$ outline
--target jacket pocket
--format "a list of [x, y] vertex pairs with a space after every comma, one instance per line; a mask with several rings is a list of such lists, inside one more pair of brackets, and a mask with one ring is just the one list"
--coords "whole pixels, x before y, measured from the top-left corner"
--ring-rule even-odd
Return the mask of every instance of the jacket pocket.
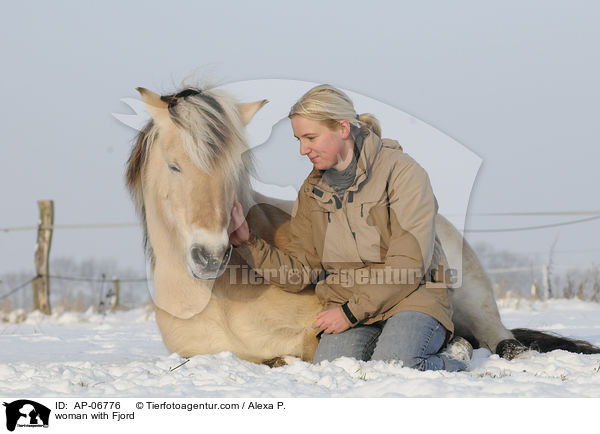
[[364, 201], [362, 202], [354, 202], [348, 205], [348, 221], [360, 256], [363, 262], [382, 262], [381, 234], [378, 225], [378, 221], [381, 213], [386, 211], [380, 207], [386, 206], [378, 201]]

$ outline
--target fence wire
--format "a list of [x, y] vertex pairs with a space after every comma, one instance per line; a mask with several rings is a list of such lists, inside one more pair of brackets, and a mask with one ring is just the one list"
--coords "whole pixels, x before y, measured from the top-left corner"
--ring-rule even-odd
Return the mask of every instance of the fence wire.
[[[103, 283], [108, 281], [112, 281], [114, 279], [98, 278], [92, 278], [72, 276], [63, 276], [48, 274], [50, 275], [38, 275], [31, 278], [25, 282], [11, 289], [6, 293], [0, 296], [0, 300], [4, 299], [24, 288], [31, 284], [35, 280], [42, 277], [47, 277], [51, 279], [55, 279], [72, 281], [93, 282], [99, 282]], [[149, 280], [146, 278], [127, 278], [123, 279], [119, 278], [117, 280], [122, 283], [139, 283], [146, 282]]]
[[32, 283], [33, 281], [39, 277], [40, 276], [36, 276], [31, 278], [22, 284], [10, 290], [5, 294], [1, 296], [0, 295], [0, 300], [6, 298], [16, 292], [24, 288], [28, 285]]

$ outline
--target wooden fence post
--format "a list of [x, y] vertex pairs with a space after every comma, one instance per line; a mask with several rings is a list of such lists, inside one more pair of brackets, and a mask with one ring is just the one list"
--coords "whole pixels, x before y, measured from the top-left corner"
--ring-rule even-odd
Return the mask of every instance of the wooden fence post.
[[549, 266], [545, 264], [542, 266], [543, 290], [544, 288], [543, 300], [548, 300], [548, 299], [551, 295]]
[[49, 296], [50, 292], [49, 265], [49, 254], [51, 246], [54, 220], [54, 203], [50, 200], [39, 200], [38, 204], [40, 215], [38, 227], [38, 234], [35, 252], [35, 262], [37, 277], [33, 281], [33, 309], [49, 315], [51, 313]]
[[539, 299], [539, 292], [538, 283], [536, 279], [534, 279], [531, 286], [531, 297], [536, 300]]
[[118, 309], [119, 307], [120, 287], [120, 282], [118, 278], [117, 277], [113, 277], [112, 281], [115, 294], [114, 295], [114, 301], [112, 305], [112, 309], [110, 310], [114, 311]]

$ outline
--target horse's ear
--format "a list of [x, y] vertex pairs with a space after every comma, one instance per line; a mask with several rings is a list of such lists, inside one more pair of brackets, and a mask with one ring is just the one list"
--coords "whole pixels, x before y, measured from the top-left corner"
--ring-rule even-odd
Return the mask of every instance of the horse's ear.
[[172, 123], [168, 110], [168, 104], [161, 99], [160, 95], [141, 87], [135, 89], [140, 93], [148, 111], [156, 124], [160, 127], [167, 126]]
[[264, 99], [262, 100], [249, 103], [241, 103], [237, 104], [238, 110], [240, 114], [240, 117], [244, 124], [247, 125], [253, 117], [257, 111], [265, 105], [269, 100]]

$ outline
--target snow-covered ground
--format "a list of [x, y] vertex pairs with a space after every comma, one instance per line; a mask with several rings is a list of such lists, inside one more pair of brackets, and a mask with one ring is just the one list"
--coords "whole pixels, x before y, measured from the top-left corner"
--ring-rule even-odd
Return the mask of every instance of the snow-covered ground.
[[[524, 357], [509, 362], [483, 349], [475, 350], [471, 371], [458, 373], [438, 372], [422, 372], [402, 367], [399, 363], [363, 362], [344, 358], [317, 366], [301, 362], [274, 369], [240, 360], [231, 353], [197, 356], [187, 361], [176, 355], [169, 355], [164, 348], [150, 307], [104, 315], [93, 313], [56, 313], [49, 317], [36, 313], [12, 312], [4, 315], [0, 324], [0, 396], [7, 397], [242, 397], [254, 396], [267, 397], [600, 397], [600, 355], [580, 355], [558, 350], [547, 354], [531, 352]], [[600, 344], [600, 304], [573, 300], [552, 300], [547, 302], [508, 299], [499, 301], [503, 321], [509, 328], [524, 327], [550, 331]]]

